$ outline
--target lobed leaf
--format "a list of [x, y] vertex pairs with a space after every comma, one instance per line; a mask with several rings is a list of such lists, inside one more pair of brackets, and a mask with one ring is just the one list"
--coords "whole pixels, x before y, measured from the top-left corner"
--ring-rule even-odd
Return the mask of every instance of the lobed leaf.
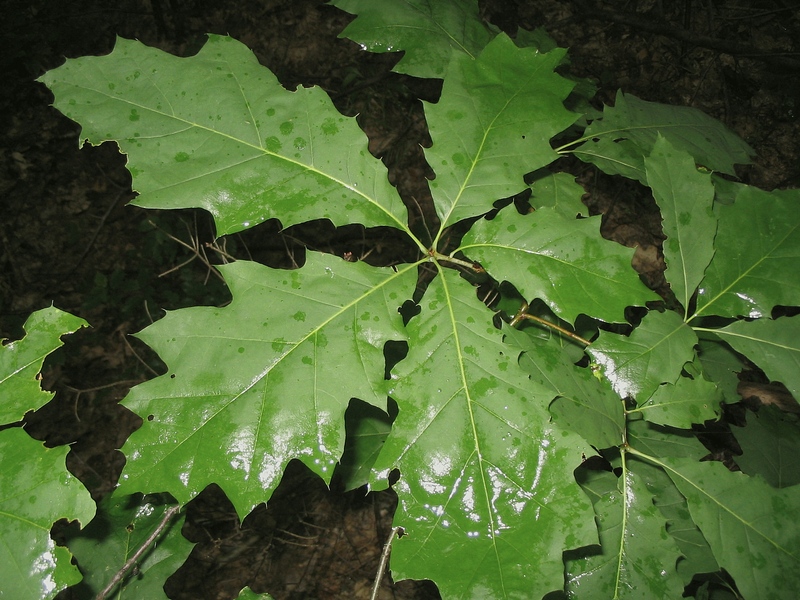
[[642, 420], [630, 419], [628, 423], [627, 438], [629, 445], [644, 454], [652, 456], [664, 456], [676, 458], [685, 458], [699, 461], [709, 453], [692, 431], [661, 426]]
[[464, 237], [459, 250], [476, 260], [496, 279], [512, 283], [525, 298], [540, 298], [561, 318], [572, 324], [580, 313], [608, 322], [624, 321], [624, 309], [631, 305], [642, 305], [658, 297], [644, 286], [630, 266], [633, 251], [603, 239], [599, 233], [599, 218], [581, 219], [567, 219], [552, 208], [544, 208], [524, 217], [511, 209], [501, 210], [494, 219], [478, 221]]
[[53, 598], [61, 589], [80, 581], [81, 575], [72, 563], [68, 549], [56, 545], [49, 534], [54, 522], [62, 518], [78, 520], [87, 524], [94, 516], [95, 506], [89, 494], [80, 482], [65, 469], [65, 460], [68, 447], [45, 448], [41, 442], [34, 440], [22, 429], [16, 427], [0, 432], [0, 455], [3, 461], [0, 473], [0, 577], [2, 592], [10, 598], [28, 600]]
[[172, 312], [138, 335], [155, 349], [169, 367], [168, 373], [134, 388], [123, 403], [146, 420], [123, 447], [128, 459], [121, 480], [120, 493], [167, 491], [184, 504], [212, 482], [221, 485], [241, 517], [270, 496], [290, 459], [299, 458], [328, 483], [344, 447], [344, 413], [353, 396], [382, 409], [387, 405], [383, 347], [387, 340], [404, 338], [398, 307], [415, 282], [415, 269], [408, 265], [397, 272], [324, 255], [309, 255], [302, 270], [280, 271], [243, 260], [220, 268], [234, 298], [226, 308], [198, 307]]
[[725, 327], [713, 330], [716, 335], [727, 343], [736, 351], [753, 358], [754, 362], [761, 367], [770, 379], [781, 381], [797, 399], [800, 395], [800, 317], [784, 317], [776, 320], [760, 319], [753, 321], [737, 321]]
[[644, 157], [650, 155], [660, 134], [675, 148], [691, 155], [695, 161], [711, 170], [735, 176], [734, 165], [749, 163], [754, 152], [750, 146], [715, 119], [694, 108], [667, 105], [645, 101], [618, 91], [614, 107], [605, 106], [602, 117], [594, 120], [586, 130], [581, 140], [588, 140], [572, 152], [579, 158], [596, 165], [606, 173], [614, 175], [619, 174], [647, 185]]
[[666, 530], [680, 550], [680, 555], [675, 569], [685, 585], [689, 584], [696, 574], [715, 573], [720, 570], [709, 545], [702, 533], [692, 520], [686, 500], [663, 469], [641, 460], [634, 459], [630, 461], [635, 467], [635, 471], [644, 482], [649, 492], [653, 494], [654, 502], [656, 506], [667, 521]]
[[741, 357], [713, 333], [697, 328], [696, 331], [699, 341], [698, 357], [704, 371], [718, 386], [726, 403], [735, 403], [740, 401], [741, 397], [737, 391], [739, 381], [738, 374], [745, 369], [745, 365]]
[[797, 459], [800, 454], [800, 428], [796, 420], [769, 406], [762, 406], [756, 414], [748, 413], [746, 427], [736, 427], [734, 434], [744, 454], [734, 459], [743, 472], [749, 475], [760, 475], [771, 485], [777, 488], [789, 487], [800, 484], [800, 463]]
[[564, 55], [564, 50], [555, 50], [543, 55], [533, 48], [519, 48], [502, 33], [489, 43], [477, 59], [459, 54], [453, 57], [439, 102], [426, 105], [425, 113], [433, 143], [432, 147], [425, 149], [426, 158], [437, 175], [430, 185], [435, 206], [443, 227], [490, 211], [493, 202], [524, 190], [523, 173], [545, 166], [558, 157], [549, 144], [549, 140], [574, 122], [577, 115], [566, 110], [563, 104], [574, 84], [554, 72]]
[[72, 59], [39, 78], [55, 93], [55, 107], [82, 126], [81, 139], [95, 144], [114, 139], [127, 156], [134, 189], [140, 194], [134, 204], [148, 208], [204, 208], [214, 216], [218, 235], [229, 234], [278, 217], [284, 226], [325, 217], [337, 225], [361, 222], [406, 228], [407, 212], [395, 189], [389, 184], [383, 164], [368, 153], [366, 137], [353, 119], [341, 115], [321, 88], [301, 88], [294, 92], [284, 89], [270, 71], [261, 66], [249, 48], [228, 37], [212, 35], [196, 56], [180, 58], [120, 37], [113, 52], [107, 56]]
[[377, 481], [386, 477], [391, 469], [399, 468], [401, 475], [395, 487], [400, 503], [394, 521], [410, 534], [395, 542], [392, 551], [392, 571], [395, 578], [430, 578], [437, 582], [443, 597], [538, 597], [563, 585], [562, 550], [597, 542], [591, 507], [571, 473], [589, 447], [578, 436], [551, 423], [547, 408], [556, 391], [529, 379], [518, 363], [519, 350], [503, 343], [504, 333], [492, 326], [485, 307], [476, 300], [473, 288], [451, 270], [442, 270], [429, 287], [421, 304], [421, 313], [409, 322], [410, 347], [408, 356], [395, 367], [393, 394], [400, 411], [375, 466]]
[[430, 78], [444, 78], [453, 55], [460, 53], [474, 59], [496, 34], [480, 17], [477, 2], [473, 0], [405, 0], [401, 2], [379, 3], [369, 0], [332, 0], [331, 4], [358, 17], [339, 34], [358, 43], [366, 50], [377, 53], [392, 52], [403, 52], [402, 57], [394, 67], [395, 71], [417, 77]]
[[693, 377], [681, 376], [673, 383], [662, 383], [648, 399], [630, 412], [642, 414], [646, 420], [656, 424], [691, 430], [692, 424], [700, 424], [710, 420], [716, 420], [719, 416], [719, 407], [723, 399], [722, 392], [717, 384], [706, 379], [696, 367], [697, 359], [694, 360]]
[[714, 187], [709, 174], [697, 171], [693, 156], [672, 146], [667, 139], [659, 134], [650, 156], [644, 159], [646, 179], [660, 208], [663, 219], [663, 230], [666, 237], [663, 248], [667, 268], [665, 276], [680, 303], [688, 312], [691, 299], [714, 253], [714, 237], [716, 233], [717, 221], [712, 209], [714, 198]]
[[62, 345], [61, 336], [75, 331], [87, 325], [84, 320], [51, 306], [32, 313], [27, 319], [23, 327], [26, 333], [25, 337], [0, 346], [0, 388], [3, 400], [0, 404], [0, 425], [6, 424], [21, 420], [27, 411], [39, 409], [52, 399], [52, 394], [43, 390], [37, 377], [47, 356]]
[[566, 591], [570, 597], [627, 599], [632, 598], [681, 598], [684, 585], [675, 568], [681, 553], [674, 539], [666, 533], [664, 516], [654, 504], [652, 494], [646, 485], [646, 479], [638, 475], [635, 461], [626, 461], [623, 454], [622, 475], [618, 478], [611, 472], [594, 472], [583, 486], [584, 490], [592, 500], [597, 517], [601, 546], [600, 551], [580, 559], [572, 559], [566, 563]]
[[715, 244], [716, 252], [700, 285], [695, 316], [714, 314], [719, 316], [757, 318], [770, 315], [774, 305], [791, 306], [800, 305], [800, 280], [797, 276], [800, 264], [800, 190], [779, 190], [767, 192], [752, 187], [739, 185], [735, 201], [732, 205], [718, 203], [716, 207], [719, 223]]
[[272, 596], [267, 593], [256, 593], [251, 590], [249, 586], [247, 586], [241, 590], [236, 600], [272, 600]]
[[758, 598], [793, 599], [800, 588], [800, 532], [795, 523], [795, 516], [800, 508], [800, 485], [776, 490], [759, 478], [731, 472], [720, 462], [700, 462], [665, 457], [658, 460], [686, 499], [693, 519], [708, 541], [720, 566], [732, 575], [744, 598]]
[[532, 207], [538, 210], [547, 207], [552, 207], [566, 219], [574, 219], [578, 216], [588, 216], [588, 210], [581, 199], [586, 192], [575, 180], [572, 175], [565, 173], [554, 173], [545, 177], [539, 178], [531, 185], [532, 195], [530, 202]]
[[[2, 461], [0, 472], [0, 594], [26, 600], [52, 598], [62, 589], [81, 580], [80, 572], [71, 563], [71, 555], [67, 549], [56, 545], [49, 534], [54, 521], [65, 518], [87, 523], [94, 514], [94, 503], [83, 485], [66, 470], [65, 461], [68, 447], [46, 448], [17, 426], [0, 430], [0, 454]], [[25, 338], [0, 346], [0, 426], [21, 420], [27, 411], [40, 408], [52, 398], [52, 394], [41, 389], [38, 375], [47, 355], [62, 345], [61, 336], [85, 326], [86, 321], [51, 306], [31, 314], [24, 324]]]
[[674, 384], [678, 379], [685, 364], [693, 359], [697, 337], [691, 328], [686, 325], [677, 313], [651, 311], [644, 318], [639, 326], [627, 337], [601, 332], [599, 338], [592, 343], [587, 350], [595, 362], [602, 367], [604, 376], [609, 379], [615, 391], [622, 397], [633, 397], [640, 406], [664, 383]]
[[506, 342], [523, 352], [519, 361], [522, 368], [530, 374], [533, 382], [558, 393], [549, 408], [554, 420], [563, 428], [578, 433], [595, 448], [617, 447], [624, 442], [625, 419], [621, 399], [615, 394], [607, 380], [595, 378], [590, 370], [577, 367], [569, 361], [561, 345], [552, 337], [541, 339], [517, 330], [509, 330], [506, 335]]
[[[624, 137], [616, 139], [612, 136], [603, 136], [588, 141], [570, 152], [583, 161], [594, 165], [604, 172], [610, 175], [620, 175], [628, 179], [638, 181], [644, 185], [647, 185], [646, 173], [644, 165], [644, 158], [647, 154], [647, 150], [640, 147], [633, 141]], [[604, 108], [609, 111], [609, 106]]]

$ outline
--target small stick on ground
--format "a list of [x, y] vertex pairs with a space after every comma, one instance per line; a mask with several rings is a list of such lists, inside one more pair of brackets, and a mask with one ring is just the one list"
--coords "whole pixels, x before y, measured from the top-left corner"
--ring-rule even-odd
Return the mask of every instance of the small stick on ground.
[[162, 532], [174, 515], [178, 513], [181, 509], [181, 505], [175, 505], [167, 510], [158, 526], [133, 555], [115, 575], [106, 587], [97, 594], [94, 600], [104, 600], [106, 597], [123, 578], [126, 574], [137, 562]]
[[389, 537], [383, 548], [377, 573], [373, 586], [370, 598], [370, 600], [377, 600], [378, 594], [383, 576], [385, 572], [391, 550], [391, 546], [394, 538], [397, 534], [398, 538], [403, 535], [403, 527], [397, 526], [392, 529]]

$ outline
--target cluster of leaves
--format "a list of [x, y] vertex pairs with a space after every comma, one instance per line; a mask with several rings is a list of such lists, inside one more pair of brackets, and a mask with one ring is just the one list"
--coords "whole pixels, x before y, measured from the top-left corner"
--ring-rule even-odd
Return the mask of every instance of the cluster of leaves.
[[[619, 93], [615, 105], [596, 113], [587, 103], [592, 86], [557, 74], [567, 58], [542, 32], [521, 32], [515, 41], [485, 25], [471, 1], [386, 3], [334, 0], [335, 5], [358, 16], [343, 33], [372, 52], [404, 51], [395, 71], [444, 80], [440, 101], [424, 105], [432, 144], [424, 153], [436, 176], [429, 186], [441, 226], [427, 245], [414, 235], [407, 210], [354, 120], [341, 115], [321, 88], [284, 89], [245, 46], [227, 37], [212, 36], [196, 56], [181, 59], [121, 38], [110, 56], [73, 59], [40, 78], [55, 93], [55, 107], [82, 125], [81, 142], [116, 141], [127, 157], [139, 206], [157, 208], [201, 207], [213, 214], [219, 236], [234, 233], [277, 217], [285, 227], [315, 219], [397, 228], [419, 249], [419, 260], [386, 268], [310, 253], [302, 269], [280, 270], [243, 260], [219, 267], [233, 298], [228, 306], [187, 308], [169, 313], [138, 335], [167, 363], [168, 373], [134, 388], [123, 403], [145, 420], [123, 448], [127, 461], [118, 489], [70, 548], [97, 591], [167, 509], [147, 494], [168, 493], [182, 506], [213, 482], [223, 488], [241, 517], [271, 496], [289, 460], [299, 459], [328, 483], [346, 445], [345, 413], [353, 397], [386, 412], [389, 397], [398, 409], [390, 430], [362, 420], [347, 481], [384, 489], [391, 471], [399, 468], [397, 523], [410, 533], [394, 544], [390, 567], [395, 578], [429, 578], [448, 597], [538, 598], [558, 589], [569, 598], [678, 598], [697, 574], [726, 572], [743, 598], [793, 598], [800, 585], [800, 470], [786, 458], [798, 447], [797, 423], [766, 412], [736, 434], [745, 450], [738, 473], [703, 458], [707, 452], [690, 431], [692, 424], [718, 418], [720, 402], [734, 402], [743, 354], [796, 395], [800, 389], [798, 317], [771, 318], [775, 306], [800, 306], [800, 192], [766, 192], [731, 181], [734, 165], [749, 161], [751, 149], [719, 123], [692, 109], [653, 104]], [[52, 546], [46, 531], [58, 516], [90, 521], [94, 507], [63, 469], [39, 459], [41, 453], [63, 460], [63, 450], [23, 450], [24, 432], [3, 430], [3, 580], [18, 597], [47, 597], [76, 578], [65, 549]], [[667, 280], [675, 297], [666, 302], [642, 284], [630, 265], [632, 252], [599, 236], [599, 217], [584, 217], [583, 190], [569, 175], [541, 172], [565, 153], [648, 186], [662, 211]], [[52, 309], [29, 321], [26, 339], [3, 348], [3, 398], [40, 398], [41, 391], [14, 388], [35, 385], [36, 364], [76, 322]], [[134, 597], [153, 597], [190, 548], [174, 526], [126, 584]], [[528, 211], [494, 204], [526, 189], [523, 175], [537, 171]], [[475, 280], [499, 282], [500, 307], [493, 312], [476, 296]], [[20, 418], [26, 407], [4, 400], [6, 422]], [[7, 446], [27, 453], [24, 461], [8, 459]], [[640, 307], [635, 323], [625, 322], [628, 307]], [[46, 480], [31, 482], [34, 461]], [[74, 486], [55, 491], [46, 486], [54, 480]], [[44, 318], [50, 346], [38, 340]], [[419, 272], [436, 275], [420, 289]], [[468, 231], [453, 245], [449, 231]], [[38, 541], [28, 557], [18, 552]]]

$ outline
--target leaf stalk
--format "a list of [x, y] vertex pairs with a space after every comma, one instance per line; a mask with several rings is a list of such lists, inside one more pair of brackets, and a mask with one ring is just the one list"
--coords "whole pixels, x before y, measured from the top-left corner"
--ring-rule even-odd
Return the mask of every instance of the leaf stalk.
[[559, 333], [580, 344], [587, 348], [591, 342], [575, 333], [549, 321], [526, 312], [529, 307], [528, 303], [524, 301], [519, 310], [509, 324], [513, 327], [517, 327], [522, 320], [525, 319], [533, 321]]

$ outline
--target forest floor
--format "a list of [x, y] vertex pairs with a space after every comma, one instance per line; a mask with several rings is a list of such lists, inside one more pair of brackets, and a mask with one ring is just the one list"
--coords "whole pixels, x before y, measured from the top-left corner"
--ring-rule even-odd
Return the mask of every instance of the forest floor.
[[[70, 58], [109, 53], [118, 34], [184, 57], [197, 52], [208, 33], [228, 34], [245, 43], [285, 86], [320, 85], [343, 113], [357, 116], [370, 141], [370, 151], [387, 163], [390, 179], [405, 197], [429, 202], [422, 145], [429, 145], [420, 100], [436, 101], [440, 84], [391, 74], [397, 55], [367, 55], [355, 43], [336, 37], [352, 17], [314, 0], [241, 0], [225, 3], [202, 0], [96, 0], [0, 0], [3, 87], [0, 109], [0, 338], [19, 339], [27, 315], [51, 304], [86, 319], [93, 326], [68, 337], [65, 346], [46, 361], [42, 385], [56, 392], [53, 402], [25, 419], [28, 432], [50, 444], [72, 444], [66, 463], [98, 500], [113, 490], [125, 460], [119, 449], [141, 420], [118, 403], [131, 387], [165, 370], [154, 352], [131, 336], [170, 310], [187, 306], [224, 304], [230, 296], [212, 268], [230, 255], [288, 268], [302, 258], [303, 246], [341, 254], [350, 252], [384, 264], [401, 258], [391, 244], [378, 247], [360, 229], [300, 228], [284, 233], [274, 220], [215, 244], [212, 218], [201, 211], [147, 211], [125, 204], [134, 198], [124, 160], [114, 143], [78, 148], [79, 127], [51, 107], [52, 94], [34, 79]], [[590, 78], [599, 88], [597, 102], [612, 104], [618, 88], [646, 100], [699, 108], [725, 123], [757, 151], [755, 162], [738, 170], [742, 181], [768, 189], [800, 186], [800, 4], [781, 0], [690, 0], [686, 2], [583, 0], [493, 0], [481, 4], [484, 17], [509, 33], [542, 27], [561, 45], [570, 49], [572, 75]], [[298, 463], [292, 463], [269, 505], [256, 508], [242, 525], [220, 488], [210, 488], [190, 504], [185, 534], [198, 544], [187, 564], [167, 582], [170, 598], [234, 598], [243, 585], [283, 598], [368, 598], [397, 500], [393, 493], [333, 492]], [[587, 190], [585, 202], [593, 214], [604, 213], [603, 235], [637, 249], [635, 266], [652, 288], [663, 286], [660, 215], [651, 197], [639, 186], [565, 163]], [[432, 582], [393, 582], [386, 577], [381, 598], [438, 598]], [[79, 589], [62, 592], [61, 599], [82, 597]]]

